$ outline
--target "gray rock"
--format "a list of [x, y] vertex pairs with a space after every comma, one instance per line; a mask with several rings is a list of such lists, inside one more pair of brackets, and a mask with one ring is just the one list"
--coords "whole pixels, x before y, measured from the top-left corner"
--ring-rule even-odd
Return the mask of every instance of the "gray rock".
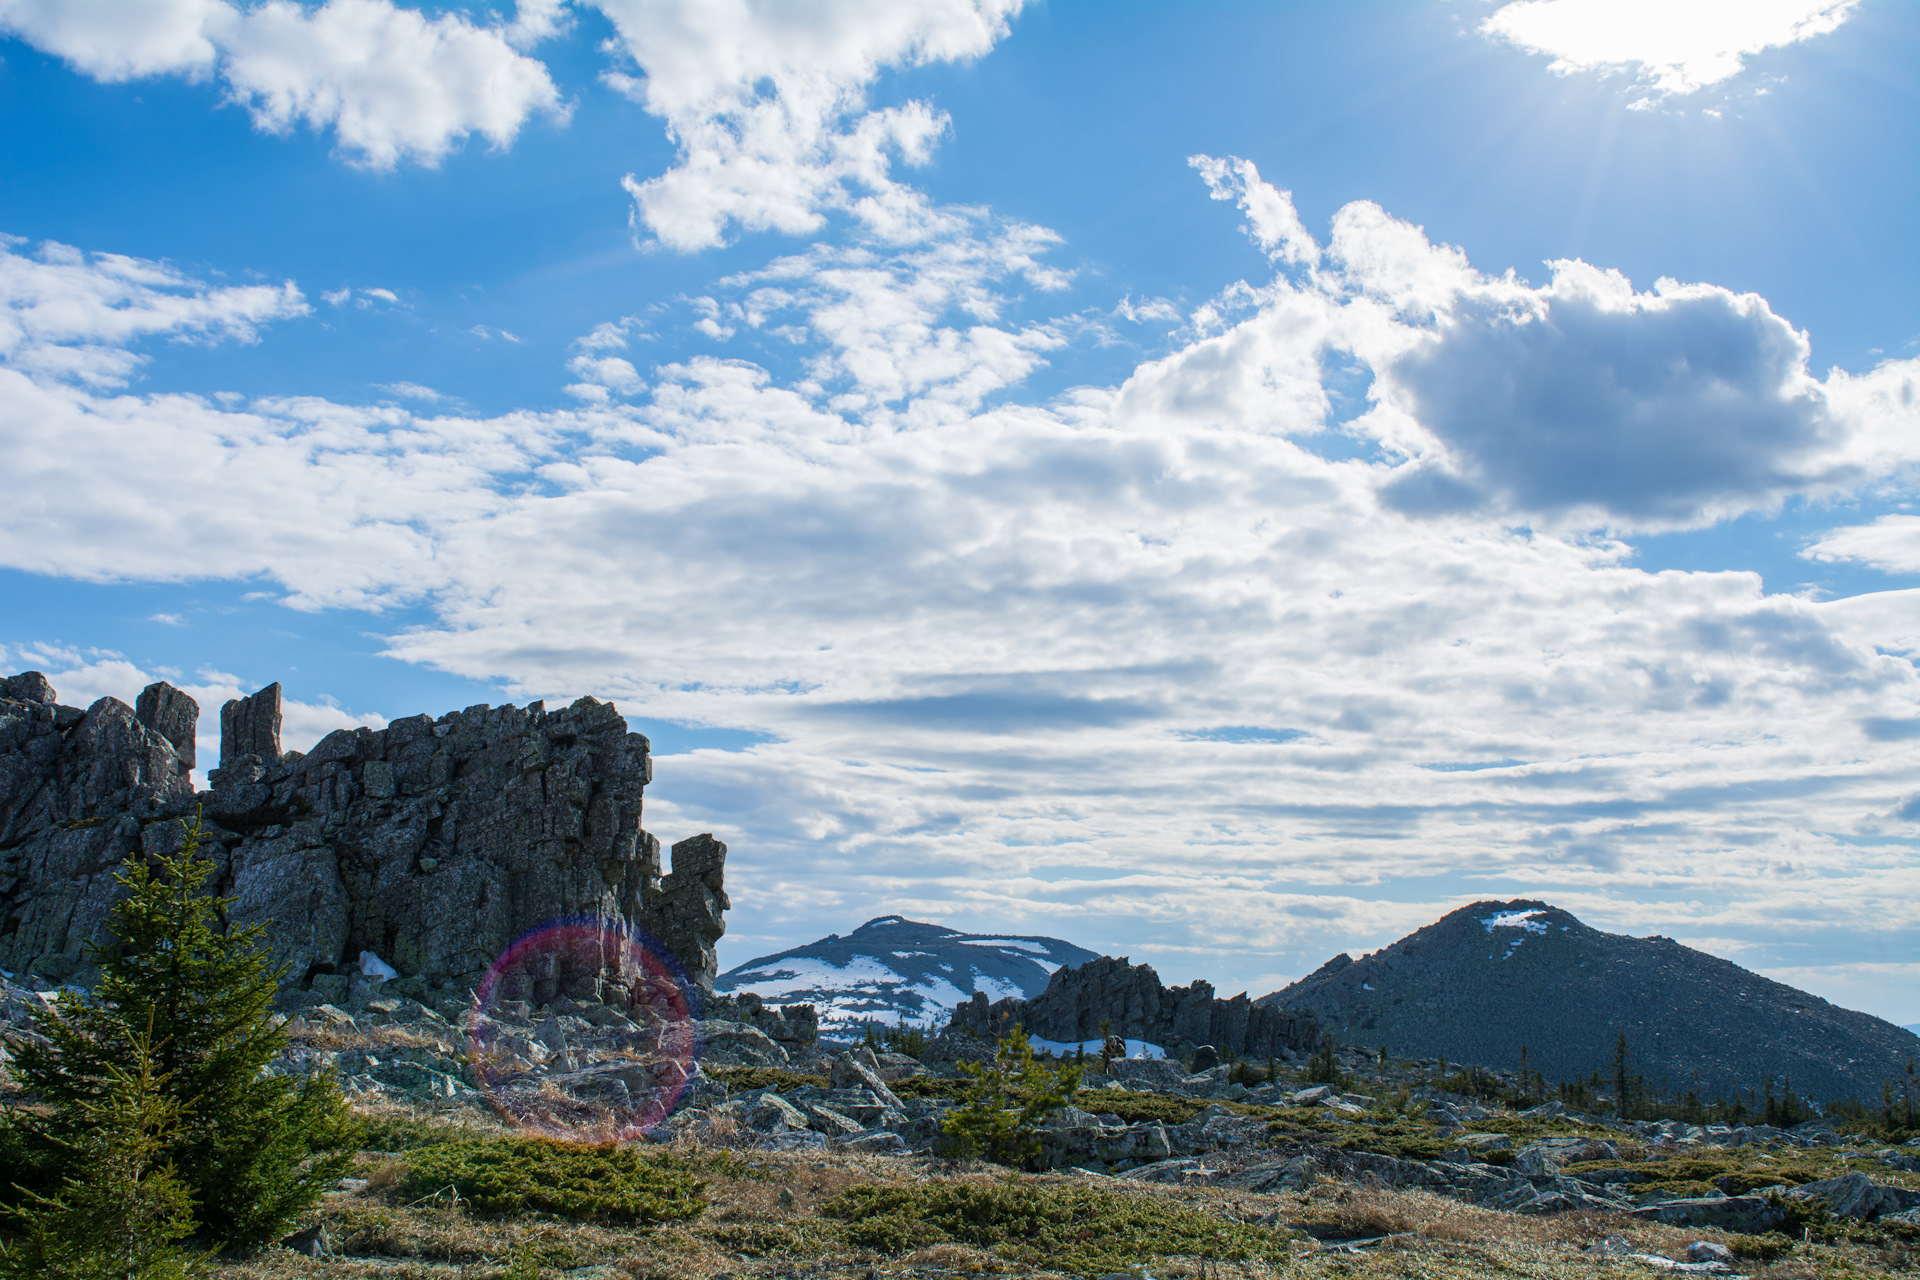
[[1141, 1083], [1157, 1088], [1171, 1090], [1179, 1088], [1186, 1078], [1185, 1069], [1176, 1061], [1169, 1059], [1141, 1058], [1119, 1058], [1109, 1063], [1107, 1073], [1110, 1079]]
[[[742, 1105], [742, 1120], [749, 1128], [760, 1133], [774, 1134], [806, 1131], [811, 1127], [808, 1116], [776, 1093], [770, 1091], [763, 1094], [756, 1100]], [[726, 1106], [737, 1105], [729, 1102]]]
[[[43, 676], [29, 672], [0, 681], [0, 960], [0, 968], [61, 981], [89, 981], [88, 947], [105, 941], [105, 921], [121, 892], [114, 875], [129, 856], [174, 851], [197, 804], [204, 809], [217, 880], [235, 897], [234, 924], [267, 924], [272, 963], [288, 966], [291, 982], [332, 1002], [352, 997], [360, 951], [373, 951], [398, 970], [400, 993], [433, 1001], [462, 998], [511, 944], [537, 925], [564, 918], [601, 919], [655, 939], [696, 989], [710, 990], [716, 970], [712, 944], [723, 933], [725, 845], [706, 834], [678, 843], [664, 869], [659, 843], [640, 826], [643, 791], [651, 773], [648, 745], [610, 705], [586, 697], [563, 709], [478, 706], [440, 717], [399, 719], [383, 730], [337, 730], [304, 756], [281, 751], [279, 685], [221, 708], [222, 752], [210, 789], [195, 796], [189, 781], [196, 705], [171, 685], [150, 686], [133, 709], [107, 698], [82, 711], [58, 705]], [[621, 955], [600, 964], [554, 965], [550, 956], [501, 974], [496, 997], [543, 1005], [566, 996], [631, 1008], [659, 996]], [[787, 1022], [797, 1041], [811, 1024], [795, 1017]]]
[[1687, 1260], [1694, 1263], [1705, 1262], [1718, 1262], [1731, 1267], [1736, 1260], [1732, 1251], [1722, 1244], [1710, 1241], [1694, 1241], [1687, 1246]]
[[165, 682], [149, 685], [139, 696], [135, 705], [136, 718], [146, 727], [169, 742], [183, 767], [190, 770], [196, 766], [195, 734], [199, 713], [198, 703], [187, 694]]
[[1785, 1211], [1777, 1200], [1764, 1196], [1689, 1198], [1657, 1202], [1630, 1210], [1633, 1216], [1677, 1226], [1714, 1227], [1751, 1234], [1762, 1234], [1780, 1225], [1785, 1219]]
[[862, 1050], [869, 1061], [863, 1061], [852, 1052], [843, 1053], [834, 1061], [829, 1081], [834, 1089], [855, 1088], [868, 1090], [879, 1099], [882, 1104], [897, 1109], [902, 1109], [900, 1100], [891, 1090], [878, 1073], [877, 1064], [870, 1065], [873, 1056], [870, 1050]]
[[1864, 1173], [1852, 1172], [1839, 1177], [1802, 1184], [1786, 1193], [1794, 1199], [1812, 1201], [1826, 1205], [1833, 1216], [1865, 1221], [1899, 1213], [1920, 1204], [1920, 1192], [1910, 1192], [1898, 1187], [1873, 1183]]
[[1109, 1034], [1164, 1046], [1207, 1045], [1256, 1060], [1313, 1047], [1319, 1041], [1319, 1026], [1312, 1015], [1298, 1010], [1256, 1006], [1244, 993], [1229, 1000], [1216, 999], [1211, 985], [1201, 980], [1184, 987], [1166, 988], [1150, 965], [1131, 965], [1126, 958], [1099, 957], [1076, 966], [1064, 966], [1052, 974], [1045, 991], [1029, 1000], [1010, 998], [990, 1004], [982, 991], [955, 1009], [949, 1029], [989, 1037], [999, 1028], [1018, 1022], [1034, 1035], [1069, 1043], [1097, 1039]]
[[1302, 1191], [1312, 1187], [1318, 1172], [1314, 1159], [1308, 1155], [1300, 1155], [1287, 1160], [1259, 1164], [1238, 1171], [1219, 1180], [1218, 1185], [1255, 1193], [1269, 1193], [1283, 1191]]

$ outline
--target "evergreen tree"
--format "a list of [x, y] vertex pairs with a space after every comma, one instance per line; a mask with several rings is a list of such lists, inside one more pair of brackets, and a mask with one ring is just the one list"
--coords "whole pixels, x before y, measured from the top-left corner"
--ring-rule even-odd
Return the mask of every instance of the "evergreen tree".
[[165, 1093], [166, 1078], [156, 1075], [150, 1033], [132, 1037], [133, 1060], [129, 1068], [113, 1067], [101, 1100], [73, 1100], [66, 1103], [81, 1139], [65, 1151], [76, 1171], [56, 1197], [27, 1192], [26, 1204], [6, 1211], [24, 1228], [25, 1239], [0, 1254], [0, 1277], [58, 1280], [184, 1280], [201, 1272], [203, 1257], [183, 1250], [179, 1243], [194, 1232], [192, 1196], [170, 1168], [158, 1164], [162, 1151], [179, 1128], [184, 1107]]
[[179, 853], [153, 860], [130, 859], [117, 878], [130, 894], [115, 907], [110, 925], [118, 945], [97, 955], [102, 975], [91, 993], [68, 994], [36, 1020], [47, 1043], [20, 1050], [13, 1069], [16, 1080], [53, 1109], [46, 1118], [16, 1110], [5, 1121], [59, 1178], [72, 1175], [67, 1153], [85, 1146], [90, 1108], [108, 1104], [122, 1063], [136, 1062], [134, 1027], [149, 1027], [158, 1092], [181, 1110], [179, 1123], [160, 1151], [194, 1199], [201, 1238], [223, 1249], [247, 1249], [270, 1241], [335, 1183], [351, 1164], [354, 1127], [330, 1073], [296, 1083], [262, 1071], [282, 1050], [286, 1037], [270, 1016], [279, 973], [268, 969], [258, 925], [234, 932], [220, 919], [232, 901], [206, 892], [215, 865], [199, 852], [203, 832], [196, 821]]
[[1048, 1115], [1065, 1107], [1082, 1082], [1082, 1069], [1076, 1065], [1057, 1070], [1040, 1062], [1022, 1028], [1016, 1024], [997, 1044], [995, 1058], [990, 1064], [957, 1063], [968, 1079], [959, 1106], [942, 1121], [943, 1132], [953, 1140], [957, 1155], [982, 1158], [1013, 1167], [1036, 1162], [1041, 1152], [1037, 1125]]
[[1628, 1057], [1628, 1048], [1626, 1036], [1623, 1031], [1618, 1034], [1616, 1043], [1613, 1066], [1617, 1114], [1623, 1120], [1630, 1117], [1630, 1081], [1627, 1067]]
[[[1347, 1082], [1338, 1064], [1336, 1041], [1331, 1033], [1325, 1033], [1319, 1050], [1310, 1058], [1306, 1078], [1309, 1082], [1329, 1084], [1344, 1088]], [[1444, 1059], [1441, 1067], [1444, 1074]]]

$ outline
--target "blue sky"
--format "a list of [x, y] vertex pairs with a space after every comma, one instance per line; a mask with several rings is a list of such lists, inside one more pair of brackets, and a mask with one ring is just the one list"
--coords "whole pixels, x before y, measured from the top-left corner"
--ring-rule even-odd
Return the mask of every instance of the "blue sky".
[[1610, 930], [1666, 934], [1897, 1022], [1920, 1020], [1920, 786], [1919, 245], [1920, 17], [1894, 0], [1146, 5], [1005, 0], [607, 0], [419, 8], [389, 0], [0, 0], [0, 446], [12, 497], [0, 514], [0, 659], [46, 671], [69, 703], [172, 678], [203, 705], [282, 679], [293, 746], [335, 727], [484, 702], [610, 696], [657, 747], [648, 825], [666, 841], [713, 829], [733, 846], [727, 964], [894, 912], [969, 929], [1048, 933], [1255, 994], [1482, 897], [1544, 897]]

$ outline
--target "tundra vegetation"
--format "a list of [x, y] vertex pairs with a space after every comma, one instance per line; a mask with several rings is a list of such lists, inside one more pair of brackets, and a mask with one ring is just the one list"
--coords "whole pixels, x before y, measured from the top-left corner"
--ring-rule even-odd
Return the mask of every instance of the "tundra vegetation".
[[[889, 1059], [884, 1089], [904, 1109], [942, 1102], [934, 1139], [886, 1155], [804, 1133], [753, 1131], [723, 1109], [642, 1142], [561, 1144], [504, 1126], [475, 1095], [408, 1102], [366, 1093], [349, 1105], [325, 1069], [299, 1077], [266, 1069], [299, 1049], [391, 1052], [422, 1036], [402, 1025], [277, 1018], [256, 931], [227, 931], [193, 832], [176, 855], [124, 868], [125, 898], [93, 992], [66, 994], [34, 1018], [35, 1039], [15, 1042], [0, 1147], [5, 1268], [13, 1275], [165, 1280], [197, 1274], [232, 1280], [371, 1276], [473, 1280], [590, 1280], [1002, 1275], [1095, 1277], [1126, 1271], [1168, 1278], [1588, 1276], [1652, 1270], [1717, 1245], [1731, 1273], [1769, 1280], [1912, 1275], [1920, 1269], [1920, 1228], [1895, 1213], [1863, 1221], [1778, 1192], [1855, 1174], [1920, 1198], [1920, 1155], [1904, 1093], [1890, 1088], [1880, 1107], [1828, 1108], [1848, 1129], [1805, 1143], [1762, 1134], [1746, 1145], [1701, 1143], [1645, 1113], [1688, 1108], [1616, 1069], [1613, 1100], [1598, 1080], [1555, 1091], [1528, 1069], [1503, 1074], [1323, 1044], [1308, 1062], [1223, 1061], [1201, 1087], [1160, 1088], [1082, 1075], [1101, 1058], [1048, 1059], [1016, 1028], [954, 1077], [927, 1071], [905, 1049], [929, 1049], [926, 1036], [874, 1037]], [[1522, 1214], [1391, 1181], [1384, 1171], [1455, 1159], [1471, 1139], [1478, 1169], [1507, 1170], [1548, 1147], [1562, 1154], [1559, 1175], [1652, 1197], [1759, 1196], [1776, 1210], [1772, 1231], [1679, 1225], [1594, 1206]], [[1234, 1145], [1156, 1164], [1061, 1165], [1056, 1140], [1087, 1123], [1231, 1132]], [[733, 1098], [793, 1098], [767, 1111], [801, 1115], [834, 1081], [794, 1065], [714, 1069]], [[1784, 1083], [1754, 1113], [1792, 1121], [1805, 1105]], [[1591, 1115], [1532, 1105], [1552, 1092], [1594, 1101]], [[1248, 1182], [1248, 1169], [1285, 1174]]]

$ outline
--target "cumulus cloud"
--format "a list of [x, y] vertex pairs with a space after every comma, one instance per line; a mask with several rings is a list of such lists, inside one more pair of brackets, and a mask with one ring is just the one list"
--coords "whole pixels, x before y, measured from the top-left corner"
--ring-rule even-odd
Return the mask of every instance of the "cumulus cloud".
[[431, 18], [386, 0], [330, 0], [313, 10], [287, 0], [271, 0], [246, 8], [221, 0], [0, 0], [0, 28], [106, 82], [173, 73], [195, 79], [217, 76], [263, 131], [285, 132], [299, 124], [333, 130], [342, 151], [356, 164], [387, 170], [404, 160], [433, 165], [475, 131], [505, 147], [533, 114], [563, 117], [567, 113], [544, 65], [519, 50], [559, 30], [560, 8], [554, 0], [525, 5], [510, 28], [481, 27], [456, 12]]
[[[738, 918], [807, 937], [879, 910], [1055, 932], [1160, 962], [1172, 978], [1299, 974], [1335, 947], [1394, 936], [1473, 896], [1542, 891], [1601, 925], [1635, 924], [1634, 898], [1698, 902], [1669, 933], [1768, 936], [1781, 903], [1812, 895], [1833, 929], [1893, 937], [1920, 924], [1920, 873], [1901, 860], [1920, 739], [1862, 727], [1920, 721], [1920, 676], [1888, 643], [1909, 603], [1876, 612], [1765, 594], [1757, 575], [1637, 571], [1620, 542], [1512, 519], [1518, 503], [1627, 521], [1768, 496], [1845, 462], [1863, 475], [1913, 430], [1901, 371], [1810, 380], [1798, 334], [1757, 301], [1695, 285], [1637, 293], [1616, 276], [1569, 264], [1545, 287], [1487, 274], [1416, 228], [1366, 204], [1343, 210], [1317, 259], [1304, 249], [1121, 383], [1031, 404], [1005, 394], [1065, 333], [1008, 319], [1007, 290], [1044, 292], [1046, 233], [973, 217], [950, 245], [816, 247], [712, 286], [716, 323], [804, 330], [798, 376], [708, 355], [642, 369], [630, 321], [609, 320], [577, 341], [571, 376], [606, 397], [577, 411], [466, 416], [295, 399], [216, 406], [192, 397], [124, 394], [0, 365], [0, 452], [26, 501], [0, 506], [0, 563], [84, 579], [259, 576], [301, 607], [424, 603], [426, 620], [389, 637], [393, 656], [543, 697], [611, 696], [628, 714], [756, 731], [758, 746], [675, 753], [647, 800], [660, 829], [713, 829], [735, 846]], [[1645, 516], [1608, 486], [1548, 481], [1579, 456], [1517, 391], [1493, 428], [1447, 416], [1462, 393], [1430, 367], [1447, 350], [1471, 388], [1504, 360], [1518, 388], [1565, 376], [1613, 406], [1587, 427], [1677, 466], [1636, 417], [1731, 404], [1717, 433], [1766, 456], [1711, 483], [1712, 451]], [[1372, 371], [1369, 409], [1344, 426], [1380, 446], [1363, 458], [1315, 452], [1330, 419], [1327, 362], [1339, 355]], [[1454, 474], [1473, 500], [1415, 517], [1381, 497], [1422, 467]], [[1292, 225], [1250, 168], [1222, 165], [1247, 198], [1250, 234]], [[1800, 395], [1826, 405], [1818, 430], [1776, 408]], [[1422, 901], [1381, 902], [1380, 883], [1405, 876]], [[1495, 456], [1504, 448], [1556, 458], [1533, 473]], [[192, 314], [141, 334], [198, 334]]]
[[1297, 436], [1325, 429], [1333, 412], [1324, 377], [1328, 357], [1358, 361], [1370, 372], [1369, 409], [1341, 429], [1376, 442], [1393, 465], [1381, 475], [1380, 497], [1389, 507], [1419, 516], [1475, 509], [1565, 525], [1621, 530], [1699, 526], [1739, 512], [1774, 507], [1785, 495], [1836, 492], [1908, 467], [1920, 454], [1912, 428], [1920, 416], [1920, 361], [1888, 361], [1864, 374], [1811, 374], [1808, 340], [1756, 295], [1662, 279], [1642, 292], [1622, 275], [1575, 260], [1552, 261], [1546, 285], [1480, 272], [1461, 254], [1369, 202], [1353, 202], [1336, 213], [1324, 253], [1298, 221], [1288, 194], [1267, 184], [1247, 161], [1193, 159], [1215, 195], [1250, 209], [1247, 233], [1288, 271], [1261, 287], [1238, 285], [1195, 314], [1200, 343], [1138, 373], [1124, 393], [1136, 418], [1226, 418]]
[[1687, 94], [1732, 78], [1743, 69], [1747, 55], [1804, 41], [1837, 30], [1857, 6], [1858, 0], [1517, 0], [1502, 7], [1482, 23], [1482, 32], [1554, 59], [1549, 68], [1562, 75], [1581, 72], [1632, 73], [1660, 94]]
[[921, 194], [892, 180], [893, 163], [923, 164], [946, 125], [945, 117], [921, 101], [870, 110], [865, 89], [884, 68], [980, 57], [1003, 35], [1025, 0], [937, 0], [905, 6], [881, 0], [835, 0], [799, 7], [771, 0], [593, 0], [615, 26], [622, 47], [644, 73], [642, 80], [614, 72], [608, 80], [665, 121], [681, 152], [670, 171], [644, 180], [627, 178], [638, 224], [667, 248], [685, 252], [722, 245], [731, 227], [801, 234], [816, 230], [828, 210], [846, 209], [875, 233], [896, 240], [920, 239], [943, 221]]

